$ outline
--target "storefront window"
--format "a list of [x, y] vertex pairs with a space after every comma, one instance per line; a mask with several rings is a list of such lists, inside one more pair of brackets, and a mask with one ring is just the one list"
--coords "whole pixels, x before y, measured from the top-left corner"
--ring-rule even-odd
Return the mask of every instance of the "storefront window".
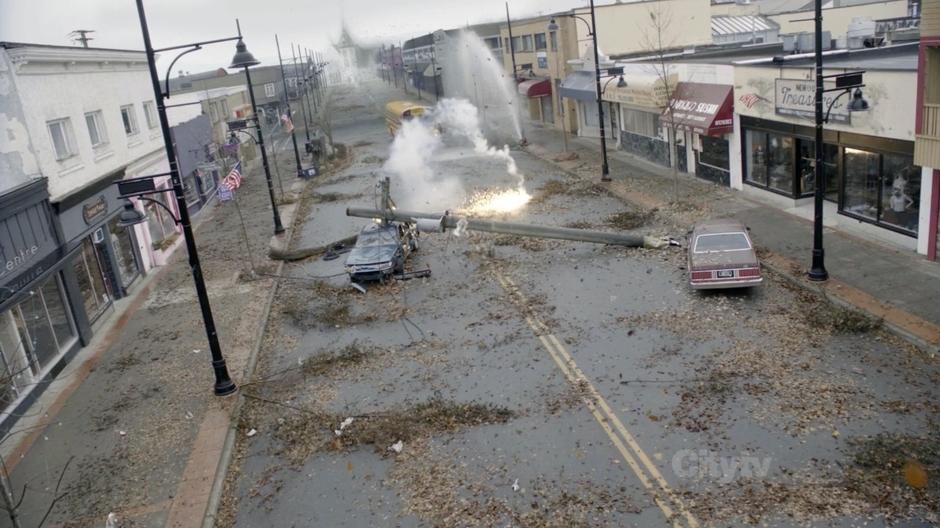
[[790, 194], [793, 189], [793, 158], [794, 152], [793, 138], [782, 136], [775, 134], [768, 134], [768, 147], [767, 151], [768, 155], [768, 187]]
[[126, 288], [139, 276], [139, 267], [135, 252], [133, 239], [128, 229], [123, 227], [118, 226], [119, 219], [115, 217], [108, 225], [108, 227], [111, 243], [117, 263], [118, 272], [122, 286]]
[[622, 129], [627, 132], [653, 138], [659, 138], [659, 131], [660, 125], [658, 113], [650, 112], [645, 112], [628, 108], [623, 108], [623, 120]]
[[110, 305], [112, 296], [105, 283], [102, 269], [94, 245], [89, 237], [82, 240], [82, 248], [73, 259], [72, 264], [76, 274], [84, 305], [89, 321], [94, 322]]
[[[146, 202], [146, 206], [148, 222], [148, 226], [154, 248], [160, 248], [166, 239], [177, 233], [175, 221], [161, 206], [151, 202]], [[161, 193], [160, 195], [154, 195], [153, 199], [159, 201], [164, 204], [168, 203]]]
[[920, 170], [913, 164], [913, 158], [909, 156], [893, 154], [883, 154], [882, 196], [881, 203], [882, 221], [910, 232], [917, 232], [919, 218]]
[[192, 207], [194, 205], [199, 203], [199, 191], [197, 186], [195, 172], [193, 172], [183, 178], [185, 200], [188, 207]]
[[590, 127], [599, 127], [598, 114], [596, 104], [579, 103], [585, 126]]
[[4, 370], [0, 375], [0, 405], [9, 404], [18, 395], [18, 390], [33, 376], [76, 342], [76, 333], [72, 317], [64, 298], [60, 275], [54, 274], [33, 290], [30, 296], [0, 314], [0, 356]]
[[878, 214], [878, 203], [880, 163], [878, 154], [857, 149], [845, 148], [845, 192], [843, 210], [850, 213], [872, 220], [877, 220]]
[[900, 154], [880, 154], [852, 148], [845, 148], [845, 196], [842, 211], [877, 223], [894, 227], [915, 235], [918, 230], [920, 191], [920, 170], [913, 162], [912, 156]]
[[706, 165], [724, 170], [729, 170], [729, 145], [727, 140], [723, 137], [700, 136], [700, 140], [702, 148], [699, 154], [699, 162]]
[[195, 172], [198, 180], [200, 191], [203, 195], [209, 194], [216, 189], [216, 181], [213, 176], [213, 169], [199, 169]]
[[747, 166], [746, 169], [746, 180], [750, 182], [765, 185], [767, 184], [766, 151], [767, 133], [751, 130], [747, 130], [745, 135], [746, 143]]
[[771, 133], [747, 130], [746, 134], [747, 164], [747, 181], [766, 186], [792, 196], [793, 190], [794, 173], [793, 169], [794, 149], [794, 138]]

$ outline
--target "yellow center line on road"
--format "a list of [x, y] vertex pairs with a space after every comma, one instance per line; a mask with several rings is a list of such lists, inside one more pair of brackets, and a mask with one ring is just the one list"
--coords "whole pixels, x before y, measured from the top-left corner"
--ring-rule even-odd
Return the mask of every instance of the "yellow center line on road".
[[[526, 321], [567, 379], [582, 395], [582, 399], [596, 420], [647, 491], [673, 527], [683, 527], [673, 510], [673, 506], [678, 510], [689, 528], [699, 528], [699, 523], [672, 489], [652, 461], [576, 363], [574, 359], [564, 346], [551, 332], [548, 326], [538, 319], [531, 309], [531, 305], [512, 280], [501, 272], [497, 265], [493, 264], [492, 268], [497, 279], [513, 301], [523, 311]], [[662, 495], [668, 498], [672, 506], [663, 499]]]

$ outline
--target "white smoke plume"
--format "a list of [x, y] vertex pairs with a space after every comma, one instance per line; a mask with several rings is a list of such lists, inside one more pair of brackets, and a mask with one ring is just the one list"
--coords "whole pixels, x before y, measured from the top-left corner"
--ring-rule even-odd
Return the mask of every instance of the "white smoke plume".
[[[382, 169], [392, 177], [393, 198], [403, 208], [431, 209], [435, 211], [461, 208], [466, 211], [479, 213], [512, 212], [524, 205], [530, 198], [524, 189], [524, 176], [520, 173], [507, 145], [499, 148], [490, 145], [482, 132], [477, 108], [465, 99], [442, 99], [425, 117], [404, 122], [395, 137], [390, 150], [390, 155]], [[442, 162], [448, 150], [463, 159], [476, 157], [499, 161], [505, 164], [505, 174], [512, 178], [512, 188], [495, 190], [485, 188], [497, 175], [487, 174], [478, 181], [464, 181], [459, 174], [465, 175], [470, 171], [454, 170]], [[506, 179], [496, 177], [497, 181]]]

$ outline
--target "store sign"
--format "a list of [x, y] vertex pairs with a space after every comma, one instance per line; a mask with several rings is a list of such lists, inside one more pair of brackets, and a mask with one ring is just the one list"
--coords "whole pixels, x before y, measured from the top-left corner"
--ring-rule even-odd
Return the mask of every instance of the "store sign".
[[82, 207], [82, 216], [87, 226], [88, 225], [92, 225], [96, 223], [104, 217], [108, 210], [108, 203], [106, 197], [102, 195], [93, 201], [85, 204]]
[[51, 256], [54, 264], [57, 253], [58, 244], [48, 220], [47, 207], [43, 201], [30, 206], [0, 220], [0, 284], [0, 299], [4, 299], [26, 285], [46, 267], [38, 266]]
[[[814, 80], [776, 79], [775, 87], [775, 110], [778, 115], [796, 116], [815, 120], [815, 92], [816, 88]], [[836, 123], [851, 123], [850, 115], [846, 106], [850, 98], [843, 97], [832, 105], [829, 120]], [[841, 92], [823, 93], [823, 112], [825, 112]]]
[[548, 61], [547, 54], [544, 50], [536, 53], [538, 67], [542, 69], [548, 69]]
[[57, 221], [61, 228], [64, 242], [69, 243], [87, 236], [95, 228], [122, 208], [124, 201], [120, 196], [118, 185], [109, 185], [98, 194], [91, 196], [69, 208], [59, 212]]
[[666, 95], [675, 90], [677, 83], [677, 77], [671, 74], [665, 82], [660, 78], [647, 79], [645, 83], [640, 80], [632, 80], [624, 87], [616, 87], [617, 81], [612, 81], [603, 92], [603, 100], [622, 104], [643, 109], [650, 109], [659, 111], [665, 107], [669, 99]]

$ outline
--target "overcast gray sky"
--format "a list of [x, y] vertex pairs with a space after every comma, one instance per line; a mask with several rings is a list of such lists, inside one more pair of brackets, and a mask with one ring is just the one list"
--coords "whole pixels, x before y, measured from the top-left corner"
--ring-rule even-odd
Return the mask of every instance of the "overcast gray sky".
[[[326, 50], [339, 36], [340, 22], [344, 17], [354, 38], [372, 42], [396, 42], [434, 30], [505, 19], [504, 0], [148, 0], [145, 4], [153, 45], [160, 47], [235, 35], [235, 17], [239, 18], [248, 48], [265, 64], [276, 62], [275, 33], [279, 36], [283, 52], [287, 54], [290, 42], [312, 49]], [[96, 30], [92, 46], [143, 49], [135, 0], [0, 0], [0, 40], [63, 45], [70, 44], [68, 33], [76, 28]], [[228, 65], [234, 50], [232, 45], [218, 44], [186, 56], [175, 68], [194, 72]], [[509, 6], [513, 19], [587, 5], [587, 0], [512, 0]]]

